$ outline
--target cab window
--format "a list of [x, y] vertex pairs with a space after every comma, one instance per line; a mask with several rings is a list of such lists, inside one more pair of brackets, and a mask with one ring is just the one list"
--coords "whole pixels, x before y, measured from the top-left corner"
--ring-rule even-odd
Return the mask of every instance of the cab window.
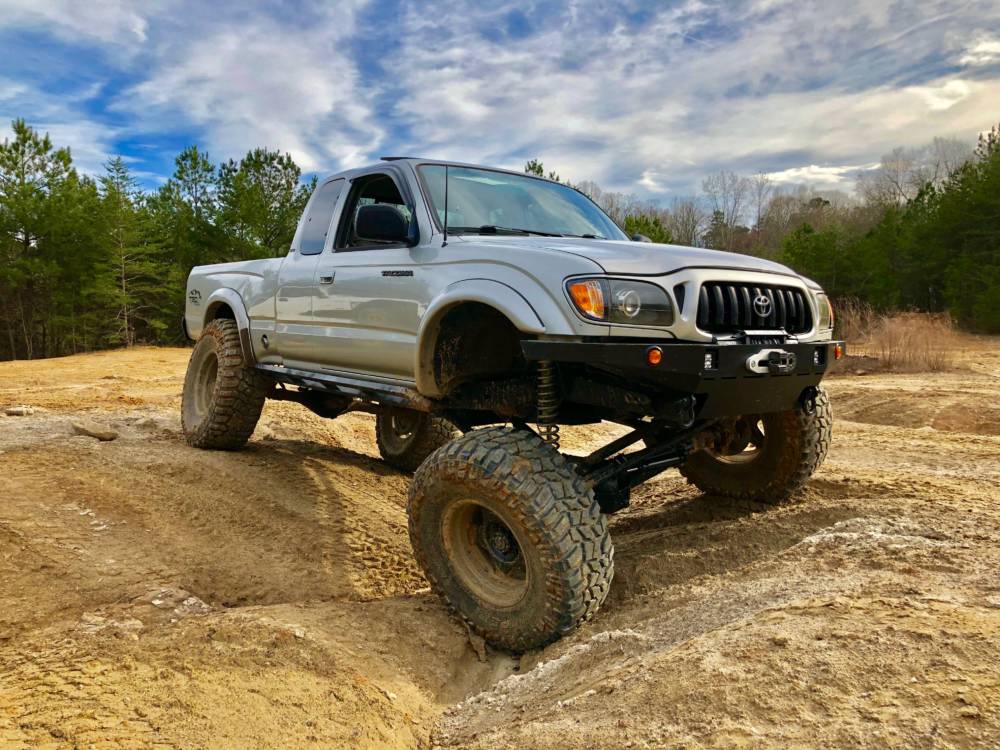
[[388, 174], [374, 174], [360, 178], [354, 182], [346, 209], [343, 214], [337, 247], [341, 249], [355, 249], [394, 246], [399, 243], [382, 242], [359, 236], [357, 232], [357, 223], [358, 213], [362, 206], [378, 204], [389, 206], [399, 211], [408, 224], [413, 213], [402, 197], [393, 179]]

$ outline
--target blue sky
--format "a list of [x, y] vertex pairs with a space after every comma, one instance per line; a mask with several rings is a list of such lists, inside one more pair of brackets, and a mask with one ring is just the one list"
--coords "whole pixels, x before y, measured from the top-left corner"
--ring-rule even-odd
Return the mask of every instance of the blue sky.
[[517, 168], [534, 156], [573, 181], [594, 180], [603, 187], [666, 200], [693, 192], [705, 174], [722, 169], [770, 172], [778, 182], [850, 190], [855, 175], [894, 147], [922, 145], [936, 136], [955, 136], [973, 143], [977, 133], [1000, 121], [1000, 0], [969, 2], [853, 0], [762, 0], [651, 2], [401, 2], [394, 0], [268, 3], [98, 0], [0, 0], [0, 138], [10, 132], [5, 124], [18, 115], [71, 149], [80, 168], [95, 173], [110, 155], [122, 154], [148, 187], [170, 175], [174, 154], [195, 142], [219, 162], [261, 145], [290, 152], [306, 171], [331, 172], [395, 154], [448, 158]]

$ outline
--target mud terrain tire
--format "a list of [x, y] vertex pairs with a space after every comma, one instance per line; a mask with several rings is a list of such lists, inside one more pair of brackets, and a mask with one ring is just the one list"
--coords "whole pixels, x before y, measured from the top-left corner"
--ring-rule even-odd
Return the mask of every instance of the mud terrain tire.
[[719, 495], [737, 500], [774, 505], [787, 503], [824, 461], [831, 441], [832, 413], [829, 397], [824, 389], [819, 389], [812, 410], [801, 407], [784, 412], [762, 415], [759, 420], [763, 427], [763, 445], [751, 453], [734, 456], [721, 455], [710, 450], [701, 450], [691, 455], [680, 469], [681, 473], [702, 492]]
[[490, 644], [518, 653], [550, 643], [594, 615], [607, 595], [613, 575], [613, 549], [607, 527], [593, 494], [560, 453], [529, 431], [495, 427], [472, 431], [435, 452], [418, 468], [409, 493], [409, 530], [415, 556], [434, 589], [452, 609]]
[[269, 383], [265, 376], [244, 361], [238, 328], [235, 320], [219, 319], [208, 323], [193, 350], [186, 373], [182, 401], [182, 428], [187, 442], [196, 448], [232, 450], [242, 447], [252, 435], [262, 410]]
[[459, 430], [448, 420], [425, 413], [404, 409], [387, 409], [376, 416], [376, 439], [379, 451], [385, 462], [405, 472], [414, 472], [429, 455], [461, 434]]

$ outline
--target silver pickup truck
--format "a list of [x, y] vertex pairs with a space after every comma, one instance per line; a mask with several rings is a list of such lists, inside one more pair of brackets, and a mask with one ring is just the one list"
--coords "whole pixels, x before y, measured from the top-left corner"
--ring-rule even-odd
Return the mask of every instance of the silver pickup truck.
[[[266, 398], [294, 401], [327, 418], [359, 409], [374, 412], [378, 447], [387, 463], [415, 474], [408, 499], [409, 529], [415, 554], [432, 586], [467, 623], [494, 644], [518, 652], [548, 643], [593, 615], [608, 593], [613, 571], [613, 551], [604, 516], [626, 507], [633, 487], [674, 466], [705, 494], [759, 504], [777, 504], [791, 498], [822, 462], [831, 438], [831, 409], [819, 380], [844, 347], [832, 338], [832, 307], [819, 286], [774, 262], [725, 252], [645, 242], [628, 236], [586, 196], [565, 184], [505, 170], [419, 159], [387, 158], [377, 165], [333, 175], [319, 183], [304, 212], [287, 256], [194, 268], [190, 274], [183, 328], [195, 343], [183, 391], [182, 420], [187, 441], [200, 448], [236, 449], [250, 439]], [[559, 451], [559, 427], [605, 421], [623, 424], [629, 431], [585, 457]]]

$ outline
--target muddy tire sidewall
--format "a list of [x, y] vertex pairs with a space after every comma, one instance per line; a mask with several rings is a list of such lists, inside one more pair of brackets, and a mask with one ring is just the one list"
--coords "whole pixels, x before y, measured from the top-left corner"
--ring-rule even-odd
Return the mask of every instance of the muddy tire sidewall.
[[[493, 645], [519, 653], [551, 642], [593, 615], [607, 595], [613, 573], [613, 550], [604, 519], [591, 492], [559, 453], [530, 433], [516, 432], [503, 427], [473, 431], [437, 451], [419, 468], [412, 484], [408, 509], [410, 535], [416, 557], [435, 591], [477, 632]], [[452, 559], [445, 531], [446, 519], [455, 504], [473, 500], [500, 518], [516, 538], [524, 560], [528, 588], [513, 606], [499, 606], [480, 591], [472, 590]]]
[[266, 377], [245, 361], [236, 322], [228, 319], [211, 321], [206, 327], [195, 346], [188, 364], [182, 396], [181, 414], [182, 428], [187, 442], [195, 447], [212, 449], [233, 450], [245, 445], [254, 431], [262, 410], [269, 384]]

